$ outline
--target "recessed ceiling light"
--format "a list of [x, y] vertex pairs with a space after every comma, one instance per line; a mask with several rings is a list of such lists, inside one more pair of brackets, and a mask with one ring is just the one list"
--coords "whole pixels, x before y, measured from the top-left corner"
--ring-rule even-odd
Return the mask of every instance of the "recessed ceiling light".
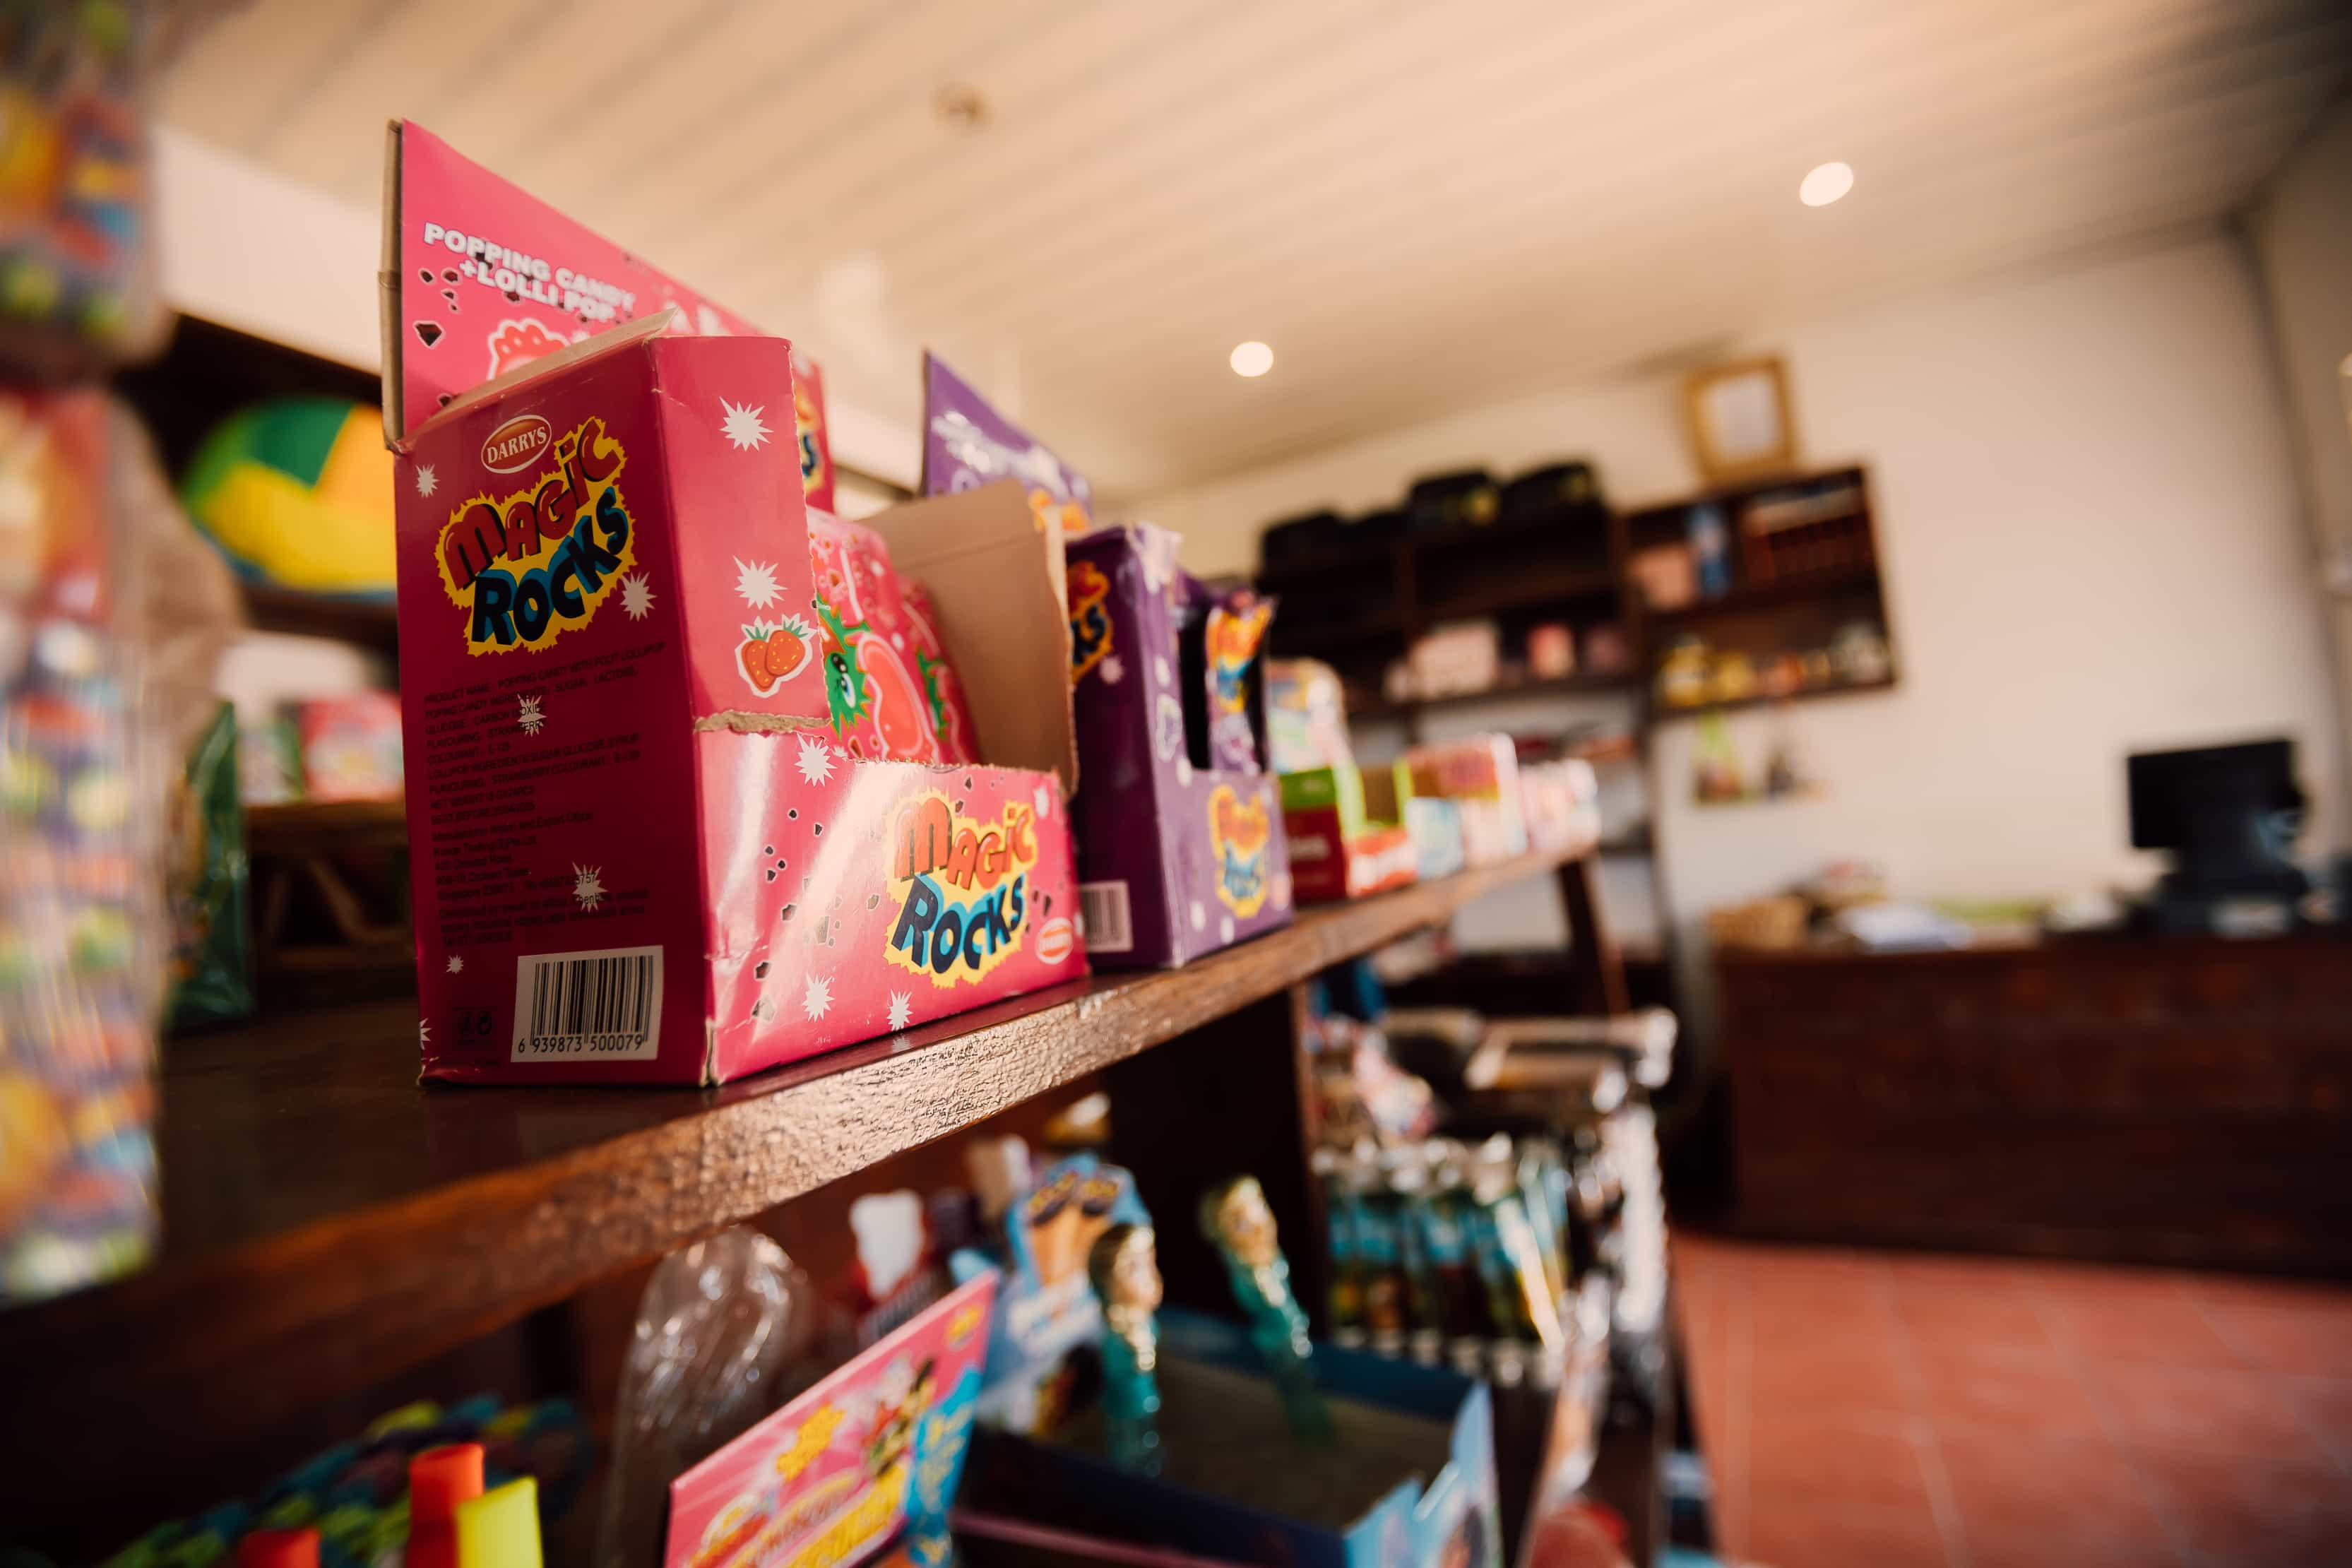
[[1273, 367], [1274, 353], [1267, 343], [1253, 340], [1235, 345], [1229, 357], [1229, 363], [1235, 374], [1246, 378], [1261, 377]]
[[952, 82], [940, 87], [935, 96], [935, 111], [944, 124], [958, 132], [976, 132], [986, 125], [991, 116], [990, 104], [979, 89], [966, 83]]
[[1809, 206], [1823, 206], [1835, 202], [1849, 193], [1853, 184], [1854, 174], [1850, 165], [1843, 162], [1829, 162], [1813, 168], [1804, 176], [1800, 187], [1800, 199]]

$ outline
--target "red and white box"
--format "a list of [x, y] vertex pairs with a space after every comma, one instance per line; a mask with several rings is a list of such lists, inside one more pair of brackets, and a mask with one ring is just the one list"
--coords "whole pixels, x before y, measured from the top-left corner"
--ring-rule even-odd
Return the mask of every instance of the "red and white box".
[[[862, 570], [922, 581], [921, 624], [898, 591], [863, 600], [815, 583], [795, 429], [793, 349], [775, 337], [679, 335], [668, 311], [596, 334], [462, 395], [406, 432], [387, 375], [396, 474], [401, 689], [425, 1078], [474, 1082], [718, 1082], [1086, 973], [1065, 791], [1076, 782], [1060, 541], [1039, 533], [1016, 485], [993, 486], [898, 509], [862, 530], [824, 521], [819, 542], [854, 537]], [[396, 175], [389, 220], [396, 231], [418, 193]], [[563, 236], [526, 234], [507, 243], [560, 249]], [[977, 755], [994, 764], [890, 760]]]

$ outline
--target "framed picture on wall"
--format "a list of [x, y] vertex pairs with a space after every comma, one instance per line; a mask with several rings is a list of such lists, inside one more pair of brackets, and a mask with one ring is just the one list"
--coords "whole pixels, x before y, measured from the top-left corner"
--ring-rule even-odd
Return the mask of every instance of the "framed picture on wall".
[[1685, 384], [1685, 409], [1697, 465], [1709, 482], [1739, 480], [1794, 468], [1797, 460], [1797, 443], [1783, 362], [1776, 356], [1725, 364], [1693, 373]]

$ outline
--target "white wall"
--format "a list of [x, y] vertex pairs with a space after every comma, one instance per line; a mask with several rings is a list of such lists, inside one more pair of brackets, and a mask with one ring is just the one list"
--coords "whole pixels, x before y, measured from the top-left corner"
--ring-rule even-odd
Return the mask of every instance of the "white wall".
[[2249, 228], [2267, 286], [2275, 342], [2305, 480], [2305, 496], [2317, 551], [2333, 592], [2329, 613], [2335, 642], [2336, 694], [2345, 729], [2352, 731], [2352, 96], [2324, 119], [2310, 140], [2284, 164], [2250, 216]]
[[[1833, 857], [1858, 856], [1884, 863], [1898, 893], [1971, 898], [2053, 894], [2148, 873], [2127, 847], [2122, 757], [2134, 749], [2284, 732], [2297, 739], [2306, 783], [2324, 807], [2314, 843], [2339, 839], [2338, 744], [2307, 535], [2300, 523], [2287, 429], [2244, 250], [2218, 235], [2154, 251], [1788, 328], [1748, 345], [1785, 353], [1809, 459], [1871, 466], [1903, 683], [1895, 692], [1799, 704], [1786, 721], [1830, 795], [1823, 802], [1701, 810], [1686, 798], [1694, 722], [1666, 724], [1656, 739], [1666, 889], [1678, 921], [1784, 884]], [[1503, 474], [1559, 454], [1591, 454], [1620, 504], [1693, 489], [1672, 376], [1587, 386], [1473, 412], [1183, 493], [1140, 498], [1126, 510], [1183, 529], [1196, 570], [1244, 566], [1265, 521], [1325, 503], [1360, 509], [1393, 498], [1414, 472], [1481, 461]], [[1760, 766], [1770, 717], [1749, 712], [1732, 723], [1749, 767]], [[1528, 941], [1546, 912], [1538, 896], [1521, 904]]]

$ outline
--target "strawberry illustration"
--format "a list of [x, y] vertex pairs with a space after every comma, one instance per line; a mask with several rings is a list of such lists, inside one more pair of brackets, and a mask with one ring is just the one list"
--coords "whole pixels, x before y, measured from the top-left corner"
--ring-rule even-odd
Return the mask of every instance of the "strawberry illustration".
[[813, 627], [798, 617], [787, 616], [780, 623], [759, 619], [741, 627], [744, 640], [739, 646], [738, 656], [745, 676], [756, 693], [763, 696], [797, 673], [808, 660], [815, 635]]
[[747, 679], [757, 694], [765, 695], [772, 690], [778, 680], [771, 658], [771, 637], [776, 629], [764, 622], [754, 622], [742, 627], [744, 639], [739, 646], [739, 659]]
[[807, 660], [814, 636], [813, 628], [798, 619], [789, 617], [772, 629], [766, 641], [768, 663], [775, 679], [780, 681], [791, 679]]

